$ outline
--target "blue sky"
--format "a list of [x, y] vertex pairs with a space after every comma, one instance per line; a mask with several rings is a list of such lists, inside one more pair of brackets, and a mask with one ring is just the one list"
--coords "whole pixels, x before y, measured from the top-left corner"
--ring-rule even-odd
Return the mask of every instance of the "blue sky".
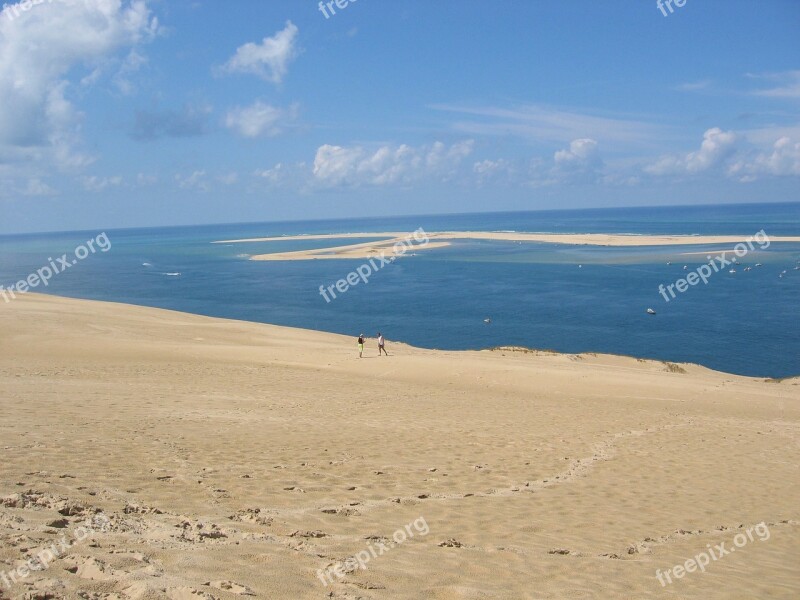
[[0, 233], [357, 216], [621, 206], [800, 201], [800, 1], [689, 0], [664, 16], [654, 0], [599, 2], [358, 0], [326, 18], [313, 0], [168, 1], [44, 0], [28, 5], [8, 5], [0, 20]]

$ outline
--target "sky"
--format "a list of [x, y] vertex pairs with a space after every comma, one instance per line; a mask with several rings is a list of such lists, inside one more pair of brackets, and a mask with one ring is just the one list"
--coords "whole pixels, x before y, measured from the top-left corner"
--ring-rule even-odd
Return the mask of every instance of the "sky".
[[0, 234], [89, 229], [420, 214], [602, 207], [800, 201], [800, 1], [791, 0], [670, 0], [569, 1], [505, 0], [339, 0], [327, 6], [313, 0], [31, 0], [6, 6], [0, 17]]

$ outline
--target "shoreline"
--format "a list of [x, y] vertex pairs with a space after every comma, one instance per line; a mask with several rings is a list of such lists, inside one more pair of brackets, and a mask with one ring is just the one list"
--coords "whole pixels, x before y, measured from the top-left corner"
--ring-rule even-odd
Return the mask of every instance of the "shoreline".
[[[728, 235], [710, 235], [702, 236], [618, 234], [565, 234], [547, 233], [450, 231], [425, 233], [428, 243], [412, 245], [413, 250], [432, 250], [449, 246], [453, 240], [479, 240], [608, 247], [667, 246], [677, 246], [743, 243], [754, 239], [753, 235], [732, 236]], [[274, 242], [339, 239], [384, 238], [375, 241], [324, 247], [316, 249], [258, 254], [248, 257], [254, 261], [273, 261], [370, 258], [385, 253], [389, 253], [394, 245], [408, 238], [408, 233], [390, 232], [323, 234], [252, 238], [213, 241], [212, 244], [260, 243]], [[769, 238], [769, 243], [800, 243], [800, 236], [778, 236]]]
[[[628, 366], [655, 366], [664, 372], [685, 374], [687, 366], [691, 371], [702, 371], [725, 377], [734, 377], [761, 383], [782, 383], [797, 380], [793, 385], [800, 385], [800, 373], [778, 378], [765, 375], [746, 375], [714, 369], [698, 363], [680, 362], [664, 359], [590, 350], [572, 353], [549, 349], [520, 346], [507, 346], [503, 345], [477, 349], [463, 349], [451, 350], [414, 346], [405, 342], [386, 339], [389, 344], [422, 354], [432, 353], [440, 355], [476, 354], [480, 355], [503, 354], [528, 354], [540, 357], [556, 357], [572, 361], [598, 362], [621, 360], [634, 363]], [[335, 332], [254, 321], [212, 316], [184, 311], [114, 301], [79, 298], [34, 292], [26, 292], [5, 306], [10, 306], [28, 297], [36, 301], [51, 299], [57, 304], [61, 302], [105, 306], [113, 308], [155, 311], [153, 316], [164, 313], [180, 317], [249, 326], [271, 328], [319, 338], [319, 341], [329, 342], [334, 338], [342, 340], [342, 348], [351, 345], [351, 336]], [[376, 339], [370, 336], [364, 337], [368, 341]], [[2, 317], [3, 305], [0, 305], [0, 317]]]

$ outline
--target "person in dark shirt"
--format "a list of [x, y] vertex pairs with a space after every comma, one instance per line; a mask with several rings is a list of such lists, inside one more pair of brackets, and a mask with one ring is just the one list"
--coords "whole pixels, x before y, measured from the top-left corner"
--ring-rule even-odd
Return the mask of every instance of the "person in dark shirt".
[[362, 332], [358, 338], [359, 359], [363, 357], [364, 341], [364, 335]]

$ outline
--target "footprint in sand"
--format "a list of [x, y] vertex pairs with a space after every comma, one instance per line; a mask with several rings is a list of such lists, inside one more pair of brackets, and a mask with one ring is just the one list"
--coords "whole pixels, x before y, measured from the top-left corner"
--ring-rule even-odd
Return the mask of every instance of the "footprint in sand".
[[110, 568], [103, 562], [91, 557], [75, 557], [70, 560], [70, 564], [66, 568], [67, 571], [74, 574], [83, 579], [98, 581], [108, 581], [117, 578], [121, 573], [116, 572]]
[[208, 593], [188, 587], [178, 587], [174, 588], [169, 588], [166, 593], [167, 598], [170, 600], [196, 600], [200, 599], [209, 600], [218, 600], [216, 597]]
[[217, 589], [232, 593], [236, 595], [255, 596], [254, 592], [245, 586], [229, 581], [220, 580], [218, 581], [214, 581], [206, 582], [204, 585]]
[[341, 515], [346, 517], [355, 516], [361, 516], [361, 513], [357, 509], [351, 508], [325, 508], [320, 511], [326, 514], [334, 514]]
[[47, 523], [47, 527], [53, 528], [60, 529], [66, 528], [69, 524], [69, 520], [65, 519], [57, 519]]
[[301, 531], [297, 530], [290, 534], [289, 537], [317, 538], [322, 538], [327, 537], [327, 534], [323, 532], [318, 530], [310, 531]]
[[143, 582], [136, 582], [127, 587], [122, 590], [124, 597], [130, 600], [139, 600], [145, 597], [148, 592], [148, 586]]

